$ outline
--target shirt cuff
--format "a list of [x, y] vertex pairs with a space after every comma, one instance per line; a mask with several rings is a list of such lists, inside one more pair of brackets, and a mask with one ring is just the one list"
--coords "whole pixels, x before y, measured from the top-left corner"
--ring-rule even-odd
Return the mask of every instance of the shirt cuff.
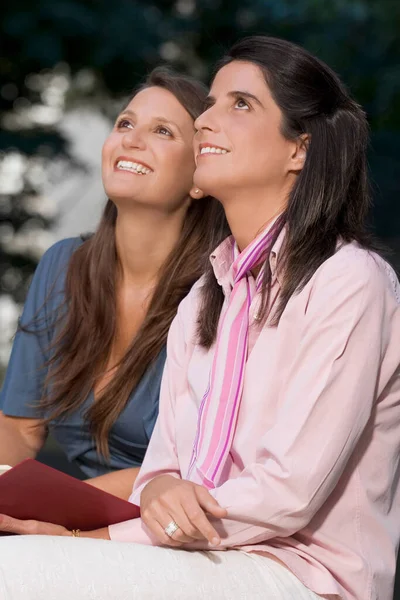
[[144, 524], [140, 518], [134, 519], [108, 526], [109, 537], [112, 541], [136, 543], [140, 544], [156, 546], [156, 545], [160, 545]]

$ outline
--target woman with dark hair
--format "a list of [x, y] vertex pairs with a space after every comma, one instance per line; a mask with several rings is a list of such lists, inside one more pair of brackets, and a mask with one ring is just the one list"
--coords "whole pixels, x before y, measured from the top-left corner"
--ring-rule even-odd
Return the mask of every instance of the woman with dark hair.
[[[393, 271], [374, 249], [365, 225], [369, 203], [366, 168], [368, 130], [365, 115], [330, 69], [306, 51], [286, 41], [257, 36], [237, 43], [217, 69], [205, 112], [197, 119], [195, 183], [222, 203], [232, 234], [212, 252], [209, 270], [181, 304], [169, 334], [158, 422], [130, 500], [141, 507], [141, 518], [96, 531], [82, 532], [81, 537], [114, 540], [74, 539], [66, 529], [35, 522], [35, 536], [16, 537], [0, 544], [7, 557], [0, 570], [6, 600], [27, 600], [23, 585], [35, 578], [34, 597], [43, 600], [52, 592], [59, 598], [83, 599], [90, 585], [92, 598], [189, 598], [295, 600], [337, 599], [348, 600], [391, 600], [400, 526], [399, 462], [400, 458], [400, 288]], [[17, 533], [30, 533], [25, 523], [3, 517], [0, 528]], [[51, 573], [57, 563], [57, 580]]]
[[35, 456], [42, 446], [50, 429], [68, 457], [78, 465], [94, 485], [127, 499], [147, 447], [158, 412], [159, 387], [165, 360], [165, 345], [168, 330], [179, 303], [202, 273], [209, 253], [217, 240], [226, 236], [222, 207], [212, 198], [201, 199], [202, 193], [193, 184], [194, 161], [192, 148], [195, 119], [203, 108], [207, 90], [199, 82], [159, 67], [150, 75], [121, 113], [103, 147], [102, 172], [104, 187], [109, 198], [97, 232], [87, 239], [79, 238], [63, 240], [52, 247], [41, 260], [31, 285], [0, 398], [0, 463], [12, 465], [25, 458]]

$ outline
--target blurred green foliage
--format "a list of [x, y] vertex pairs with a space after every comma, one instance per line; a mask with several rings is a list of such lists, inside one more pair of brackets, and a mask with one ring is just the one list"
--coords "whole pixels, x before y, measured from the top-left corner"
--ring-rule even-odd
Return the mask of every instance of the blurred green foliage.
[[[367, 112], [372, 130], [370, 161], [374, 185], [375, 205], [374, 220], [378, 234], [394, 243], [399, 238], [400, 204], [397, 200], [400, 190], [400, 34], [400, 2], [395, 0], [257, 0], [80, 0], [14, 0], [2, 4], [0, 11], [0, 120], [4, 126], [6, 116], [22, 107], [39, 101], [40, 92], [32, 83], [31, 75], [56, 68], [66, 69], [73, 76], [90, 69], [95, 83], [76, 99], [71, 91], [70, 103], [82, 101], [101, 104], [105, 97], [126, 94], [143, 75], [161, 61], [168, 61], [178, 68], [208, 80], [214, 63], [235, 40], [247, 34], [262, 33], [284, 37], [305, 46], [337, 70]], [[14, 147], [26, 155], [45, 155], [47, 159], [68, 154], [66, 143], [56, 126], [38, 125], [16, 128], [3, 126], [0, 135], [0, 148], [7, 151]], [[10, 222], [16, 232], [30, 215], [23, 202], [24, 194], [36, 192], [26, 187], [12, 198], [12, 210], [0, 211], [0, 222]], [[35, 259], [14, 253], [11, 257], [1, 245], [0, 266], [5, 263], [24, 270], [23, 281], [34, 267]], [[45, 228], [48, 224], [45, 218], [39, 216]]]

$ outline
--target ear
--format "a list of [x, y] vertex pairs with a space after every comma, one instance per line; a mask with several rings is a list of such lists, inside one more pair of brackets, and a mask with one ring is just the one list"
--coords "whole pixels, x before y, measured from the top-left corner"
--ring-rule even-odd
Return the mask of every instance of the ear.
[[193, 200], [194, 199], [200, 199], [204, 197], [204, 192], [199, 188], [197, 186], [193, 186], [190, 191], [189, 193]]
[[299, 171], [303, 168], [307, 155], [307, 153], [311, 139], [309, 134], [302, 134], [295, 140], [293, 150], [291, 157], [291, 166], [290, 170], [295, 171]]

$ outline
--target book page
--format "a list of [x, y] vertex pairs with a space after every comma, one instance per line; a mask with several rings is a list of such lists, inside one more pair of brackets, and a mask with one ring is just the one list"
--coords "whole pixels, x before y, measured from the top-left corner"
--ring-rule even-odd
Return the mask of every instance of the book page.
[[13, 467], [11, 467], [7, 465], [0, 465], [0, 475], [1, 475], [12, 468]]

